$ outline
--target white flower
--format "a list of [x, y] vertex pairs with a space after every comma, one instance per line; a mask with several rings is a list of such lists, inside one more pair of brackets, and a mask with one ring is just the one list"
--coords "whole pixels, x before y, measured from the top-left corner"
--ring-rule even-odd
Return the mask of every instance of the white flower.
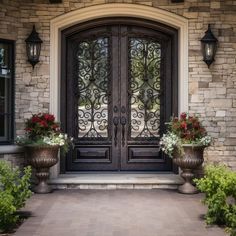
[[202, 137], [200, 140], [200, 144], [202, 144], [204, 146], [209, 146], [211, 142], [212, 141], [210, 136], [204, 136], [206, 137]]
[[162, 151], [169, 155], [171, 158], [175, 147], [177, 147], [181, 142], [180, 138], [175, 134], [170, 132], [166, 133], [168, 134], [164, 134], [160, 141], [160, 143]]
[[66, 143], [65, 142], [61, 140], [59, 144], [61, 146], [62, 146]]

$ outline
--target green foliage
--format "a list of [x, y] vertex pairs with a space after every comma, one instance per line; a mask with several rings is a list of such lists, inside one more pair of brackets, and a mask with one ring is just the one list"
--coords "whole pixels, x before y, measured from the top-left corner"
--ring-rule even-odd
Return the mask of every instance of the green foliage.
[[2, 191], [0, 193], [0, 232], [3, 231], [7, 231], [15, 225], [19, 218], [20, 217], [15, 214], [16, 212], [16, 208], [13, 203], [13, 196], [6, 192]]
[[9, 230], [9, 228], [13, 227], [17, 220], [18, 220], [18, 216], [16, 215], [16, 211], [24, 206], [26, 199], [31, 196], [31, 192], [29, 189], [30, 185], [31, 171], [31, 167], [24, 168], [24, 173], [22, 176], [18, 168], [12, 169], [8, 163], [4, 161], [0, 161], [0, 230]]
[[205, 177], [201, 179], [195, 179], [196, 186], [200, 191], [205, 193], [205, 197], [203, 201], [208, 207], [208, 211], [206, 215], [206, 224], [215, 224], [222, 225], [226, 226], [226, 230], [230, 233], [231, 236], [236, 236], [236, 173], [226, 167], [222, 165], [210, 165], [205, 168]]

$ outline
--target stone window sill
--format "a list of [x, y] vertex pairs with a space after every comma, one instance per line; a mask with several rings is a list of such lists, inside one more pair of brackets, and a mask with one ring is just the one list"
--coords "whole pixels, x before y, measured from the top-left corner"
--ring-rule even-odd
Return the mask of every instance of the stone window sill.
[[1, 145], [0, 148], [0, 154], [10, 154], [23, 153], [24, 151], [24, 147], [21, 147], [17, 145]]

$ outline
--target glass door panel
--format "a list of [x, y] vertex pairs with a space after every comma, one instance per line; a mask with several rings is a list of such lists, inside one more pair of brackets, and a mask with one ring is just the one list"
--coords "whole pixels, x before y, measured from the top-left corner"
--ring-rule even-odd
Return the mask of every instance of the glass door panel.
[[159, 129], [160, 121], [160, 93], [161, 61], [161, 44], [152, 39], [134, 38], [129, 38], [129, 96], [130, 118], [129, 116], [130, 123], [130, 127], [129, 133], [131, 138], [135, 139], [139, 139], [154, 138], [160, 137]]
[[76, 53], [76, 57], [78, 72], [78, 77], [77, 75], [78, 83], [78, 137], [86, 139], [93, 138], [108, 138], [108, 103], [109, 75], [110, 68], [109, 61], [109, 38], [98, 38], [94, 40], [89, 40], [83, 41], [78, 44], [78, 49]]

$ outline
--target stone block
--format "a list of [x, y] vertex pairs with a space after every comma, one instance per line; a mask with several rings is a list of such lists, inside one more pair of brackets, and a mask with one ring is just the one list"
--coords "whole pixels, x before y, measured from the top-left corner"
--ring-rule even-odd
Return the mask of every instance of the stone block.
[[196, 93], [198, 90], [198, 82], [190, 82], [189, 85], [189, 94], [191, 94], [191, 95]]
[[236, 146], [236, 138], [226, 138], [226, 140], [224, 144], [228, 146]]
[[197, 12], [184, 12], [183, 16], [189, 19], [194, 19], [198, 18], [199, 13]]
[[210, 8], [215, 9], [220, 9], [221, 7], [221, 3], [216, 1], [211, 1], [210, 4]]
[[226, 111], [221, 110], [217, 110], [219, 111], [216, 111], [216, 117], [225, 117], [226, 115]]
[[209, 88], [209, 83], [204, 81], [199, 81], [198, 83], [198, 87], [201, 88]]
[[210, 106], [216, 108], [231, 108], [232, 106], [232, 99], [212, 99], [209, 105]]

